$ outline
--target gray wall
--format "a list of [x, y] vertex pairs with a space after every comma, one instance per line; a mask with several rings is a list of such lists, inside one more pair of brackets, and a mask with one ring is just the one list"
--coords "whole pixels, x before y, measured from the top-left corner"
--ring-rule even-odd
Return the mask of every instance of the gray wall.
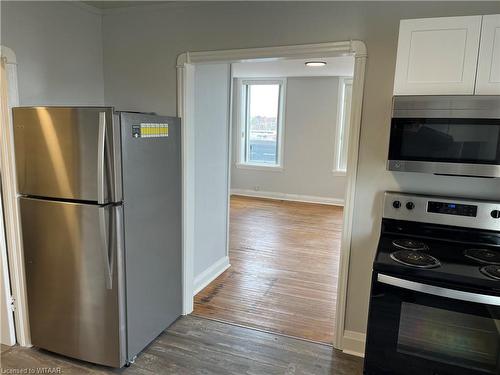
[[[342, 201], [345, 193], [345, 177], [333, 175], [335, 142], [337, 121], [338, 87], [339, 81], [338, 77], [288, 77], [286, 86], [285, 123], [283, 164], [284, 170], [254, 170], [237, 168], [236, 164], [238, 152], [237, 143], [239, 135], [237, 122], [233, 121], [233, 164], [231, 174], [231, 189], [254, 190], [257, 186], [260, 191], [302, 195], [331, 198]], [[237, 105], [233, 106], [237, 114]]]
[[19, 2], [1, 1], [1, 44], [11, 48], [16, 54], [18, 65], [18, 76], [20, 105], [102, 105], [104, 101], [104, 93], [102, 47], [102, 19], [100, 15], [74, 3], [28, 2]]
[[170, 5], [120, 10], [104, 15], [105, 100], [126, 107], [132, 107], [172, 114], [176, 112], [176, 56], [185, 51], [192, 51], [312, 43], [358, 39], [366, 42], [369, 54], [366, 75], [359, 161], [359, 173], [355, 203], [354, 223], [347, 303], [346, 330], [365, 332], [367, 314], [371, 266], [379, 234], [383, 191], [390, 190], [444, 194], [500, 199], [500, 188], [498, 180], [470, 179], [414, 174], [390, 174], [385, 168], [387, 154], [389, 125], [399, 23], [399, 19], [410, 18], [488, 14], [500, 12], [500, 2], [446, 2], [379, 2], [265, 3], [234, 3]]
[[196, 67], [195, 72], [194, 124], [195, 156], [195, 226], [194, 249], [194, 269], [195, 289], [197, 278], [204, 271], [226, 255], [228, 202], [228, 171], [229, 167], [227, 155], [229, 150], [229, 109], [230, 71], [229, 64], [208, 64]]

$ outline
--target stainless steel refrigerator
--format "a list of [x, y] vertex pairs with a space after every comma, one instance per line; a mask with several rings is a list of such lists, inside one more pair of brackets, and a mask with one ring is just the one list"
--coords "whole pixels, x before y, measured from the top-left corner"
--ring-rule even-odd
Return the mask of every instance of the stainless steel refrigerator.
[[110, 107], [21, 107], [13, 109], [15, 151], [27, 285], [29, 319], [33, 346], [94, 363], [117, 367], [127, 364], [181, 314], [181, 192], [180, 119], [130, 112], [116, 112]]

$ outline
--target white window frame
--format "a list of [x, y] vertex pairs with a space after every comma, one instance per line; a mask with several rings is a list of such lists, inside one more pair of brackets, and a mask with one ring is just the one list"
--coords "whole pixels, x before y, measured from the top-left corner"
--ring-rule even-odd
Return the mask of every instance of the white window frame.
[[[353, 77], [339, 77], [338, 94], [337, 118], [334, 153], [334, 162], [332, 171], [334, 175], [345, 176], [348, 168], [340, 165], [342, 158], [342, 152], [346, 153], [344, 159], [347, 163], [349, 132], [350, 124], [345, 123], [346, 116], [351, 114], [346, 114], [346, 105], [345, 98], [346, 86], [351, 86], [351, 109], [352, 107], [352, 93]], [[347, 124], [347, 128], [345, 128]]]
[[[236, 81], [237, 88], [236, 93], [236, 115], [238, 132], [239, 136], [237, 138], [236, 167], [243, 169], [274, 171], [282, 171], [284, 168], [283, 164], [284, 146], [285, 120], [286, 96], [286, 85], [287, 79], [282, 77], [277, 78], [238, 78]], [[246, 135], [246, 116], [247, 100], [245, 90], [245, 85], [253, 85], [280, 84], [278, 116], [277, 123], [278, 130], [277, 141], [277, 164], [271, 164], [253, 163], [245, 161]]]

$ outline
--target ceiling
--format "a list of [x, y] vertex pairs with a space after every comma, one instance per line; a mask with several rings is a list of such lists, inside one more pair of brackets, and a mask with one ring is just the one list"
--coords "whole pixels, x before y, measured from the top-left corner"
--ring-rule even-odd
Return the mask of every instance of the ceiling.
[[[340, 56], [342, 57], [318, 58], [313, 58], [293, 60], [283, 60], [259, 62], [250, 62], [236, 63], [232, 64], [232, 70], [235, 77], [255, 78], [258, 77], [262, 78], [269, 77], [298, 77], [321, 76], [353, 76], [354, 70], [354, 56]], [[306, 67], [304, 62], [317, 60], [324, 61], [328, 64], [322, 67]]]
[[82, 3], [89, 5], [102, 10], [118, 8], [130, 7], [139, 5], [147, 5], [158, 4], [163, 1], [145, 1], [137, 0], [135, 1], [82, 1]]
[[[132, 7], [141, 5], [153, 5], [163, 3], [170, 3], [181, 2], [185, 3], [202, 2], [210, 2], [214, 0], [158, 0], [153, 1], [147, 0], [123, 1], [114, 0], [102, 1], [98, 1], [89, 0], [85, 1], [79, 1], [85, 4], [96, 8], [102, 10], [106, 10], [120, 8]], [[245, 0], [247, 1], [256, 2], [260, 2], [263, 0]], [[214, 1], [235, 1], [233, 0], [216, 0]], [[272, 0], [275, 1], [288, 1], [286, 0]], [[315, 0], [301, 0], [304, 1], [317, 1]], [[347, 0], [350, 1], [357, 1], [355, 0]]]

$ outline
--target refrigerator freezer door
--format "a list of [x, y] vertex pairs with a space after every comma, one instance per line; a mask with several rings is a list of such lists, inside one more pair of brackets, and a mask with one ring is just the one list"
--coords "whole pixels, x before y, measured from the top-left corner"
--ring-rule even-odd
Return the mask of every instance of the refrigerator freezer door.
[[121, 201], [121, 189], [115, 189], [122, 182], [118, 175], [120, 165], [114, 161], [120, 159], [119, 150], [119, 125], [113, 119], [113, 110], [109, 107], [21, 107], [13, 109], [14, 135], [18, 186], [20, 194], [32, 196], [99, 202], [101, 204]]
[[24, 198], [20, 198], [24, 252], [26, 270], [29, 316], [32, 343], [35, 346], [71, 357], [95, 363], [116, 367], [121, 367], [126, 361], [123, 248], [122, 206], [101, 206]]
[[127, 270], [126, 274], [128, 351], [129, 358], [137, 354], [176, 319], [182, 314], [182, 299], [181, 274], [182, 269], [181, 248], [181, 169], [180, 120], [176, 118], [130, 113], [121, 113], [123, 166], [124, 212], [124, 220]]

